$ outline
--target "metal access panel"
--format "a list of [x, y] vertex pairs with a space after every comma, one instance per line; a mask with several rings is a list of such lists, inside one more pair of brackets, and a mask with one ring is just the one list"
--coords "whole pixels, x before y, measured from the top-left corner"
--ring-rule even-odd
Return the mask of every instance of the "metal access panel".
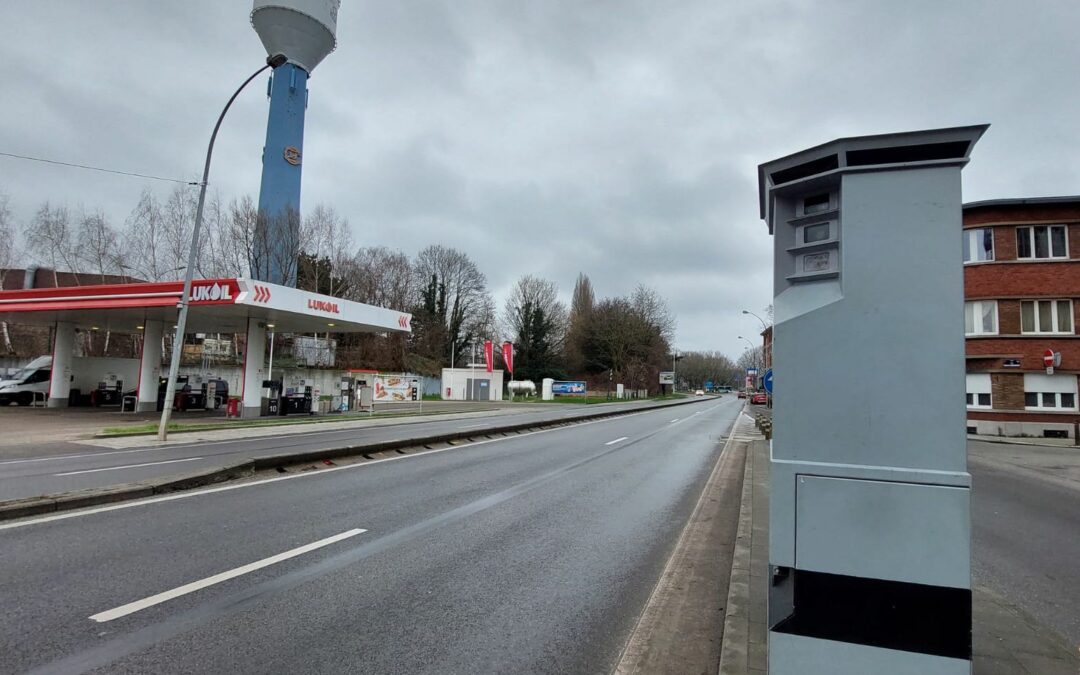
[[970, 579], [969, 490], [965, 488], [893, 482], [845, 479], [803, 475], [797, 479], [796, 538], [796, 569], [956, 588], [969, 588]]
[[770, 635], [769, 666], [772, 673], [798, 673], [802, 675], [866, 675], [872, 673], [895, 675], [971, 675], [971, 661], [964, 659], [952, 658], [830, 640], [821, 640], [774, 632]]

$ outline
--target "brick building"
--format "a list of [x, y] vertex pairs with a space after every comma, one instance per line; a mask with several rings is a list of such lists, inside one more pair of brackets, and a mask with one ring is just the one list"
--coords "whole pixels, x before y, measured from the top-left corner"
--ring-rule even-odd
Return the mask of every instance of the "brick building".
[[[963, 208], [963, 236], [967, 386], [966, 391], [968, 432], [990, 435], [1053, 437], [1073, 437], [1080, 418], [1078, 379], [1080, 372], [1080, 336], [1075, 328], [1080, 317], [1080, 196], [991, 200], [966, 204]], [[1048, 349], [1060, 355], [1060, 362], [1049, 375], [1042, 358]]]

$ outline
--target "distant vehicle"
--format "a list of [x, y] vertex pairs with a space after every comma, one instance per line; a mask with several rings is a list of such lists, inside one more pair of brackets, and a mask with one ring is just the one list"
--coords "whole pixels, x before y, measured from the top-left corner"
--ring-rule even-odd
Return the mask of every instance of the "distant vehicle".
[[0, 381], [0, 404], [5, 406], [14, 403], [24, 406], [29, 405], [33, 402], [35, 394], [39, 393], [43, 396], [48, 393], [51, 373], [51, 356], [42, 356], [32, 361], [25, 367], [16, 373], [9, 379]]
[[747, 397], [747, 392], [744, 390], [739, 390], [738, 394], [738, 398], [743, 399]]
[[[108, 389], [111, 395], [115, 392], [114, 385], [127, 384], [127, 390], [134, 390], [139, 375], [139, 359], [97, 357], [72, 357], [71, 398], [94, 396], [94, 391]], [[5, 406], [13, 404], [24, 406], [31, 405], [35, 400], [42, 401], [48, 397], [51, 378], [52, 356], [46, 355], [33, 360], [14, 375], [0, 382], [0, 405]], [[114, 404], [119, 405], [118, 397]]]
[[705, 394], [705, 392], [703, 390], [699, 389], [697, 390], [696, 390], [694, 395], [697, 396], [704, 396]]
[[768, 397], [766, 393], [762, 392], [757, 392], [752, 395], [750, 402], [753, 404], [766, 404], [768, 401]]

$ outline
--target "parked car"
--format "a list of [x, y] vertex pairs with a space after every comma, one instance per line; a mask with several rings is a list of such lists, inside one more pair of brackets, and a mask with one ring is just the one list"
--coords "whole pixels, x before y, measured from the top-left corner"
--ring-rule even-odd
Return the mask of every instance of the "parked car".
[[699, 389], [697, 390], [696, 390], [694, 395], [697, 396], [704, 396], [705, 392], [703, 390]]
[[747, 396], [747, 392], [744, 390], [740, 390], [739, 389], [737, 397], [741, 399], [745, 399]]
[[752, 395], [750, 400], [751, 404], [766, 404], [768, 401], [768, 397], [766, 393], [762, 392], [757, 392]]

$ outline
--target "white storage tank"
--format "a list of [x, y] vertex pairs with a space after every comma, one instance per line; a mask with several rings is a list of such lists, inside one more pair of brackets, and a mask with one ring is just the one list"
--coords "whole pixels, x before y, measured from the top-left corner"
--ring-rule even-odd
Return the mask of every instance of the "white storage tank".
[[323, 59], [336, 48], [336, 26], [340, 0], [255, 0], [251, 16], [251, 22], [269, 55], [284, 54], [292, 62], [310, 74]]

